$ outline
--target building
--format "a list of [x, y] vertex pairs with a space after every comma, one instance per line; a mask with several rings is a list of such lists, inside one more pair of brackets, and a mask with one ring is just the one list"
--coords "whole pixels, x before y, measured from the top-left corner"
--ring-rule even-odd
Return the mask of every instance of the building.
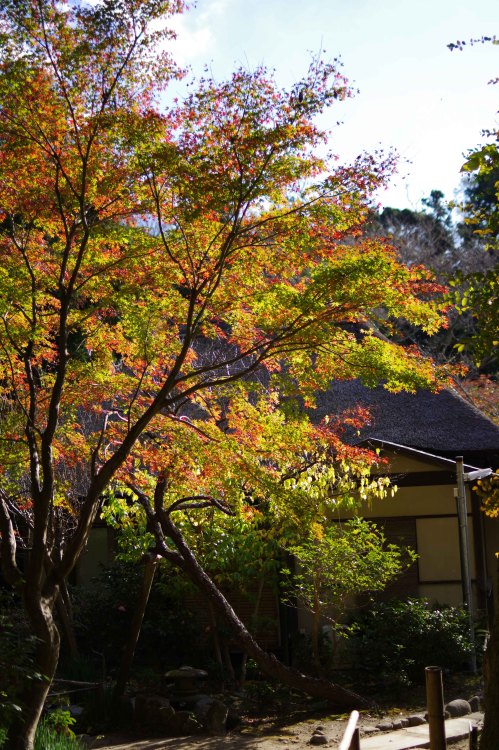
[[[391, 393], [381, 386], [371, 389], [356, 381], [335, 382], [328, 391], [318, 395], [313, 420], [319, 420], [327, 414], [339, 414], [356, 403], [370, 410], [371, 419], [359, 435], [346, 435], [351, 442], [361, 442], [378, 449], [388, 461], [388, 467], [382, 469], [399, 489], [394, 498], [374, 501], [371, 507], [363, 507], [359, 514], [376, 520], [384, 527], [388, 540], [408, 544], [418, 553], [418, 561], [388, 592], [393, 595], [416, 594], [444, 604], [458, 604], [462, 602], [462, 585], [458, 521], [455, 492], [457, 486], [456, 456], [464, 457], [465, 472], [490, 467], [494, 470], [499, 467], [499, 428], [451, 389], [435, 393], [427, 391]], [[491, 606], [492, 585], [496, 578], [496, 553], [499, 549], [499, 521], [484, 517], [470, 481], [466, 488], [473, 596], [475, 608], [482, 611]]]

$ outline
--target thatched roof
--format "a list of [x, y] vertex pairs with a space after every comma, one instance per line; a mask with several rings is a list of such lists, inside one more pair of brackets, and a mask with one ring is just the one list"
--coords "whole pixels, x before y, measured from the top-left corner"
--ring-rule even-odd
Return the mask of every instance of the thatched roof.
[[352, 434], [348, 438], [353, 442], [369, 439], [383, 440], [447, 456], [463, 455], [476, 458], [479, 454], [488, 454], [491, 461], [494, 454], [499, 454], [499, 428], [480, 412], [451, 390], [444, 390], [436, 394], [423, 390], [414, 394], [389, 392], [381, 386], [372, 389], [364, 387], [358, 380], [333, 383], [328, 391], [317, 395], [317, 409], [310, 414], [313, 421], [318, 421], [327, 414], [338, 414], [356, 404], [369, 408], [372, 420], [361, 432], [360, 437]]

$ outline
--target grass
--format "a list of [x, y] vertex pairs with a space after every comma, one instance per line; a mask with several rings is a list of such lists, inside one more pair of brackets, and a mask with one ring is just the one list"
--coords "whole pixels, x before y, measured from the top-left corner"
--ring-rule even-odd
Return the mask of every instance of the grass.
[[35, 750], [85, 750], [86, 746], [74, 737], [54, 732], [43, 720], [38, 727], [35, 742]]
[[[86, 746], [74, 737], [56, 733], [43, 720], [38, 727], [35, 739], [35, 750], [85, 750]], [[0, 748], [2, 748], [6, 739], [7, 731], [5, 728], [0, 728]]]

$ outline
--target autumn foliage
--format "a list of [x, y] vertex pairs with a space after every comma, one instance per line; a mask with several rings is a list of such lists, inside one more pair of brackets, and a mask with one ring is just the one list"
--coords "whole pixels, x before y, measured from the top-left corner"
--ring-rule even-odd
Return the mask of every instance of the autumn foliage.
[[[247, 498], [275, 496], [276, 513], [286, 513], [287, 496], [304, 503], [303, 487], [283, 492], [283, 477], [296, 476], [334, 453], [365, 476], [366, 455], [344, 447], [333, 421], [314, 428], [293, 404], [297, 395], [313, 406], [313, 395], [333, 378], [361, 377], [368, 385], [383, 381], [389, 389], [438, 388], [446, 376], [414, 350], [392, 344], [377, 328], [389, 331], [403, 318], [431, 333], [445, 322], [437, 287], [423, 268], [403, 266], [383, 240], [362, 237], [362, 227], [373, 190], [381, 186], [392, 168], [392, 158], [363, 155], [351, 166], [338, 167], [325, 153], [326, 135], [313, 118], [351, 94], [338, 64], [313, 60], [307, 75], [290, 90], [281, 90], [266, 69], [240, 70], [223, 83], [208, 78], [192, 84], [184, 101], [166, 107], [160, 95], [178, 72], [168, 55], [155, 53], [169, 33], [157, 21], [183, 9], [180, 0], [112, 0], [93, 6], [42, 0], [6, 0], [0, 11], [0, 292], [1, 433], [0, 518], [2, 564], [5, 577], [23, 591], [29, 618], [40, 642], [38, 657], [43, 674], [54, 674], [58, 637], [51, 615], [59, 591], [78, 558], [103, 499], [118, 487], [150, 500], [151, 519], [159, 525], [165, 507], [186, 508], [184, 497], [235, 511], [252, 506]], [[25, 577], [16, 566], [16, 547], [29, 542], [31, 553]], [[314, 512], [290, 511], [312, 521]]]

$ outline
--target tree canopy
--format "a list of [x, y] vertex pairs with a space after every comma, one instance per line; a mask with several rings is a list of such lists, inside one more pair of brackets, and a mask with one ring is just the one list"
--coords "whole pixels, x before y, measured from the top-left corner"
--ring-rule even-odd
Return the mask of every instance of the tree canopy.
[[[183, 546], [170, 518], [173, 511], [213, 508], [239, 513], [248, 498], [273, 494], [276, 512], [314, 521], [324, 510], [307, 501], [306, 474], [332, 455], [358, 468], [345, 475], [365, 477], [368, 457], [343, 446], [336, 422], [312, 426], [292, 402], [298, 395], [312, 406], [314, 393], [335, 378], [361, 377], [368, 385], [383, 381], [389, 389], [439, 388], [447, 374], [412, 348], [398, 346], [377, 333], [376, 321], [407, 321], [432, 333], [445, 323], [445, 308], [430, 272], [419, 266], [406, 267], [385, 240], [362, 235], [371, 193], [389, 176], [393, 158], [362, 155], [349, 167], [339, 167], [317, 149], [328, 137], [315, 123], [316, 116], [351, 94], [338, 63], [313, 59], [308, 73], [289, 90], [279, 89], [268, 70], [237, 71], [224, 83], [207, 78], [193, 83], [185, 100], [166, 107], [160, 97], [170, 79], [180, 74], [167, 54], [156, 54], [171, 14], [184, 10], [181, 0], [112, 0], [93, 6], [43, 0], [6, 0], [0, 10], [0, 292], [1, 433], [0, 520], [2, 568], [5, 578], [22, 592], [32, 630], [38, 640], [37, 667], [50, 680], [56, 667], [59, 637], [51, 612], [63, 585], [76, 562], [104, 498], [124, 489], [142, 500], [158, 552], [181, 562], [182, 555], [168, 545]], [[12, 746], [29, 748], [49, 682], [30, 685], [23, 727]], [[25, 543], [31, 548], [25, 572], [17, 568], [16, 549]], [[295, 486], [283, 485], [288, 474]]]

